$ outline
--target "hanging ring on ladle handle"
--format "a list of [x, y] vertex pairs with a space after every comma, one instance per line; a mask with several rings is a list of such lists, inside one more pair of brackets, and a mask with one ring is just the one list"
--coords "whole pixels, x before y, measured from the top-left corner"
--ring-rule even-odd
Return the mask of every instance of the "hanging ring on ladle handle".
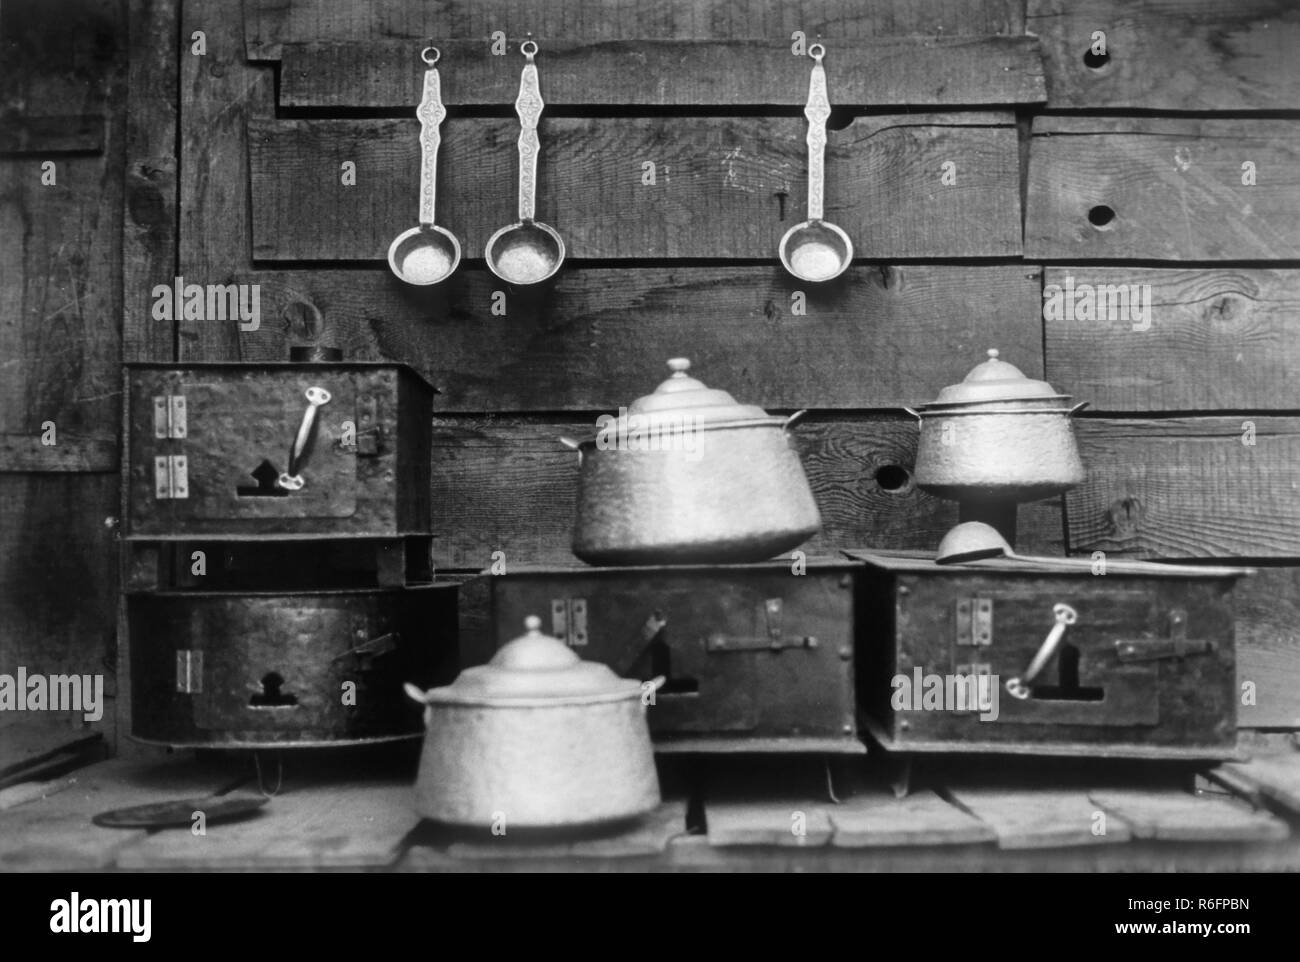
[[440, 50], [435, 46], [430, 45], [421, 51], [421, 59], [427, 66], [432, 67], [436, 65], [440, 59]]

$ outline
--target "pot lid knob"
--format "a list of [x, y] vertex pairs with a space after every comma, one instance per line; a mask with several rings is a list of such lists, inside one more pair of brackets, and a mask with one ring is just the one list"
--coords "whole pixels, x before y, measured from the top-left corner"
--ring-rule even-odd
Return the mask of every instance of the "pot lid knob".
[[998, 348], [990, 348], [987, 352], [987, 360], [975, 366], [963, 380], [968, 383], [1001, 380], [1026, 380], [1025, 376], [1021, 370], [1013, 365], [1000, 359]]
[[1057, 397], [1055, 390], [1047, 382], [1028, 378], [1018, 367], [1001, 359], [999, 350], [991, 347], [987, 352], [987, 359], [974, 367], [960, 383], [948, 386], [943, 389], [934, 403], [942, 404]]
[[541, 632], [541, 619], [535, 615], [530, 615], [524, 620], [525, 634], [514, 639], [502, 647], [489, 662], [496, 668], [512, 671], [552, 671], [565, 669], [579, 662], [580, 658], [562, 641]]
[[669, 368], [673, 372], [670, 377], [661, 384], [657, 390], [664, 393], [677, 391], [705, 389], [705, 385], [688, 374], [691, 364], [688, 358], [681, 357], [669, 359], [667, 363]]
[[481, 704], [508, 703], [511, 699], [556, 700], [614, 695], [621, 697], [640, 690], [640, 681], [619, 678], [606, 664], [583, 660], [562, 641], [541, 632], [541, 618], [531, 614], [525, 620], [525, 633], [502, 646], [487, 664], [464, 669], [450, 686], [432, 690], [424, 696], [428, 703], [455, 702]]
[[755, 406], [740, 405], [728, 391], [710, 388], [689, 374], [691, 361], [684, 357], [674, 357], [667, 362], [671, 375], [659, 384], [653, 393], [638, 398], [627, 408], [630, 414], [653, 414], [688, 413], [701, 422], [753, 419], [766, 417], [765, 411]]

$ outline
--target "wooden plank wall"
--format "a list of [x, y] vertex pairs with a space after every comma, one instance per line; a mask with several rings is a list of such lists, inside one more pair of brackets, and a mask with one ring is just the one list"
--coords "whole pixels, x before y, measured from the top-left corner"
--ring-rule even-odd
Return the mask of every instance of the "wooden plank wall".
[[[577, 463], [556, 441], [655, 387], [667, 356], [690, 355], [704, 381], [775, 412], [814, 410], [797, 434], [827, 527], [812, 546], [934, 547], [956, 511], [911, 484], [916, 429], [901, 412], [961, 377], [988, 348], [1092, 405], [1079, 430], [1091, 478], [1074, 493], [1021, 509], [1020, 548], [1038, 552], [1251, 559], [1264, 568], [1240, 593], [1241, 677], [1259, 686], [1243, 725], [1300, 726], [1300, 523], [1296, 494], [1300, 183], [1297, 175], [1300, 12], [1287, 0], [885, 0], [752, 0], [355, 2], [76, 0], [94, 25], [84, 58], [107, 80], [70, 84], [65, 43], [4, 74], [6, 102], [55, 105], [2, 128], [0, 165], [7, 270], [0, 288], [5, 376], [0, 383], [0, 527], [8, 549], [0, 557], [0, 618], [17, 629], [0, 653], [101, 651], [112, 617], [111, 571], [118, 411], [117, 359], [283, 360], [290, 344], [325, 340], [360, 358], [406, 361], [439, 387], [433, 500], [441, 514], [435, 558], [444, 569], [477, 570], [499, 549], [513, 562], [566, 561]], [[518, 43], [534, 34], [544, 98], [538, 213], [566, 237], [570, 258], [553, 292], [537, 301], [506, 292], [506, 314], [492, 313], [495, 283], [480, 261], [484, 239], [513, 218]], [[460, 237], [467, 257], [454, 281], [435, 293], [402, 288], [383, 261], [389, 239], [415, 222], [417, 53], [434, 37], [449, 111], [440, 160], [440, 220]], [[805, 214], [804, 101], [810, 60], [791, 54], [795, 31], [824, 42], [833, 113], [827, 155], [827, 216], [850, 231], [859, 258], [840, 285], [804, 290], [778, 267], [776, 241]], [[263, 322], [256, 332], [218, 321], [151, 324], [148, 291], [179, 273], [192, 283], [260, 283]], [[1138, 313], [1044, 312], [1044, 291], [1117, 291], [1138, 284]], [[39, 161], [54, 150], [60, 188], [39, 187]], [[59, 422], [59, 448], [32, 441], [47, 416]], [[18, 24], [34, 4], [4, 3], [0, 24]], [[71, 580], [91, 603], [59, 606]], [[57, 95], [13, 88], [46, 78]], [[509, 40], [505, 57], [490, 52], [496, 30]], [[343, 162], [356, 164], [356, 186], [342, 184]]]
[[18, 761], [34, 739], [51, 751], [84, 740], [88, 731], [115, 736], [116, 563], [114, 541], [118, 493], [119, 360], [121, 353], [123, 170], [127, 136], [123, 106], [128, 76], [126, 6], [116, 0], [7, 0], [0, 9], [0, 315], [0, 672], [103, 675], [106, 701], [101, 720], [87, 724], [79, 712], [6, 712], [0, 719], [0, 765]]
[[[182, 32], [207, 31], [208, 58], [182, 57], [180, 269], [200, 281], [262, 284], [264, 321], [258, 332], [207, 323], [177, 332], [184, 359], [283, 359], [290, 344], [321, 337], [359, 358], [405, 360], [440, 388], [433, 495], [443, 518], [434, 550], [443, 568], [476, 570], [498, 550], [517, 562], [566, 561], [577, 463], [555, 440], [654, 387], [668, 355], [689, 354], [703, 380], [774, 411], [813, 408], [798, 437], [827, 526], [813, 550], [856, 544], [932, 548], [956, 514], [910, 482], [916, 428], [900, 412], [961, 377], [987, 347], [1093, 405], [1079, 431], [1091, 478], [1074, 493], [1021, 510], [1023, 549], [1145, 557], [1250, 558], [1266, 569], [1242, 590], [1242, 678], [1258, 683], [1258, 705], [1242, 708], [1245, 725], [1300, 723], [1300, 640], [1293, 625], [1300, 517], [1294, 505], [1300, 402], [1296, 400], [1300, 122], [1292, 117], [1300, 75], [1288, 51], [1300, 34], [1300, 15], [1282, 0], [1223, 5], [1200, 0], [919, 2], [559, 2], [540, 8], [499, 0], [438, 6], [395, 0], [350, 4], [248, 0], [239, 26], [219, 3], [186, 3]], [[544, 114], [538, 211], [565, 236], [571, 261], [544, 300], [506, 295], [506, 314], [492, 312], [496, 284], [479, 259], [487, 236], [512, 218], [518, 43], [530, 31], [538, 40]], [[780, 234], [804, 216], [804, 100], [809, 61], [790, 52], [796, 30], [824, 42], [833, 113], [827, 156], [827, 216], [849, 230], [859, 258], [841, 285], [807, 291], [780, 270], [774, 255]], [[406, 290], [386, 272], [389, 240], [414, 221], [419, 51], [427, 37], [439, 42], [445, 102], [438, 219], [460, 237], [467, 258], [455, 280], [436, 292]], [[1143, 284], [1132, 312], [1050, 314], [1043, 294], [1068, 283], [1070, 292]], [[492, 55], [494, 31], [509, 39], [506, 56]], [[356, 185], [342, 184], [342, 164], [356, 164]], [[1101, 30], [1108, 50], [1089, 53]]]

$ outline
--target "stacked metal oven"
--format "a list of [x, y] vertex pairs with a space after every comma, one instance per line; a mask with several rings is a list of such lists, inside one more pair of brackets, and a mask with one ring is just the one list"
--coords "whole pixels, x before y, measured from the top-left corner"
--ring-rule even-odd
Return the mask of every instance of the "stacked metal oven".
[[819, 528], [816, 508], [790, 435], [795, 418], [775, 418], [693, 378], [684, 359], [669, 361], [672, 374], [656, 391], [601, 421], [593, 437], [570, 442], [581, 462], [573, 552], [588, 565], [513, 568], [490, 579], [496, 641], [505, 644], [528, 615], [542, 615], [548, 633], [626, 677], [667, 678], [647, 716], [659, 752], [865, 752], [868, 742], [894, 752], [1004, 753], [1186, 759], [1229, 757], [1235, 751], [1235, 652], [1231, 594], [1242, 569], [1179, 566], [1112, 559], [1027, 558], [1013, 553], [1015, 504], [1059, 494], [1085, 477], [1070, 422], [1078, 406], [989, 351], [989, 358], [919, 411], [918, 485], [961, 503], [963, 520], [932, 553], [846, 550], [834, 557], [808, 558], [797, 547]]
[[353, 745], [421, 736], [421, 712], [402, 695], [402, 682], [438, 683], [456, 675], [456, 587], [434, 581], [428, 559], [430, 536], [431, 407], [435, 390], [406, 366], [386, 363], [339, 363], [332, 353], [302, 351], [294, 362], [273, 364], [128, 365], [124, 473], [127, 613], [130, 631], [131, 734], [136, 740], [173, 746], [253, 749]]

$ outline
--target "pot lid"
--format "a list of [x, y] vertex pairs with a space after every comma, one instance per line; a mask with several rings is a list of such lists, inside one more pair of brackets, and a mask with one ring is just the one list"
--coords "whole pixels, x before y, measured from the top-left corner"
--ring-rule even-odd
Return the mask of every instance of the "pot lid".
[[602, 700], [606, 698], [625, 697], [641, 690], [641, 681], [619, 678], [607, 665], [581, 659], [563, 642], [541, 632], [541, 620], [536, 615], [525, 618], [525, 634], [503, 645], [487, 664], [464, 669], [451, 685], [429, 691], [425, 696], [427, 703], [450, 702], [466, 702], [479, 703], [525, 699], [535, 702], [539, 700]]
[[740, 404], [726, 391], [709, 387], [687, 373], [692, 365], [689, 359], [680, 357], [667, 360], [668, 366], [673, 373], [657, 387], [654, 392], [636, 399], [628, 408], [629, 415], [642, 415], [657, 421], [680, 415], [703, 423], [761, 419], [768, 418], [767, 412], [757, 406]]
[[933, 403], [939, 404], [1060, 397], [1050, 384], [1044, 381], [1027, 378], [1020, 369], [1009, 363], [1000, 359], [998, 349], [992, 348], [987, 351], [988, 359], [974, 367], [962, 382], [943, 388]]

